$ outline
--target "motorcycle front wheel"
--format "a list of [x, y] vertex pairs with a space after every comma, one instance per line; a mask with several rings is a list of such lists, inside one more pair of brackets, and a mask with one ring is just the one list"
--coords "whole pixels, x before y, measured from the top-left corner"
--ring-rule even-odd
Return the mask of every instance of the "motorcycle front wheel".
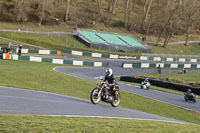
[[188, 98], [185, 94], [184, 98], [187, 103], [188, 99]]
[[92, 103], [95, 104], [99, 103], [99, 102], [101, 98], [101, 94], [98, 98], [99, 89], [98, 88], [94, 88], [92, 92], [91, 93], [90, 98]]
[[113, 107], [117, 107], [120, 103], [120, 93], [118, 92], [117, 96], [116, 94], [116, 99], [111, 102], [111, 104]]

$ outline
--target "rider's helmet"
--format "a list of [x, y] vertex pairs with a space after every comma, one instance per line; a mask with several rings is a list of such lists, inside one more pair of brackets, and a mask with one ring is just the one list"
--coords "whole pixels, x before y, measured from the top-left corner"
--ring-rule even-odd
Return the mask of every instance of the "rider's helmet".
[[113, 74], [113, 72], [111, 68], [107, 68], [109, 69], [106, 69], [106, 76], [109, 77]]
[[188, 89], [188, 93], [191, 93], [191, 89]]
[[145, 78], [145, 81], [148, 82], [149, 80], [149, 78]]

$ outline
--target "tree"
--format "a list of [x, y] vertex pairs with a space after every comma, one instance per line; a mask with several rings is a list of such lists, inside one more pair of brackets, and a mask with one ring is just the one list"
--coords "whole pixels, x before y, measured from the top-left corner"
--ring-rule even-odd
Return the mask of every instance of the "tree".
[[98, 8], [99, 15], [102, 15], [102, 0], [97, 0]]
[[130, 7], [130, 0], [127, 0], [126, 5], [125, 18], [125, 28], [129, 27], [128, 26], [128, 11]]
[[29, 1], [21, 0], [16, 0], [16, 4], [15, 9], [16, 7], [16, 12], [17, 22], [22, 22], [20, 21], [25, 22], [26, 22], [28, 18], [27, 18], [29, 3]]
[[[175, 2], [174, 0], [172, 4], [166, 4], [170, 6], [170, 7], [164, 9], [169, 13], [169, 17], [165, 21], [162, 27], [161, 28], [160, 32], [158, 36], [157, 42], [156, 42], [155, 46], [157, 46], [163, 34], [164, 32], [165, 34], [165, 39], [163, 47], [166, 47], [169, 40], [170, 39], [175, 27], [175, 25], [171, 26], [173, 25], [171, 24], [176, 22], [172, 20], [177, 20], [173, 18], [175, 17], [175, 16], [178, 12], [177, 10], [181, 9], [179, 8], [180, 6], [180, 0], [176, 0]], [[168, 3], [170, 3], [173, 1], [168, 1]], [[178, 18], [178, 15], [177, 16]]]
[[114, 14], [115, 12], [115, 8], [118, 0], [112, 0], [112, 8], [111, 13]]
[[38, 24], [39, 28], [43, 20], [45, 13], [46, 0], [41, 0], [42, 4], [41, 2], [42, 9], [40, 15], [40, 19]]
[[114, 0], [108, 0], [108, 11], [111, 12], [112, 10], [112, 1]]
[[150, 14], [150, 17], [147, 28], [145, 35], [145, 37], [143, 38], [147, 39], [149, 32], [150, 27], [152, 22], [153, 16], [153, 10]]
[[185, 28], [186, 30], [186, 36], [185, 45], [188, 45], [188, 41], [189, 37], [190, 29], [192, 26], [192, 25], [195, 21], [195, 19], [196, 21], [198, 17], [197, 15], [199, 12], [200, 4], [199, 0], [193, 0], [193, 2], [189, 1], [191, 0], [186, 0], [184, 1], [183, 2], [183, 6], [184, 18], [186, 18], [185, 22], [186, 24]]
[[152, 5], [153, 1], [154, 0], [146, 0], [143, 7], [143, 11], [142, 15], [143, 13], [142, 17], [143, 15], [141, 25], [141, 30], [144, 31], [144, 22], [146, 22], [148, 15]]
[[66, 5], [65, 16], [65, 20], [67, 23], [68, 20], [69, 12], [70, 0], [66, 0]]

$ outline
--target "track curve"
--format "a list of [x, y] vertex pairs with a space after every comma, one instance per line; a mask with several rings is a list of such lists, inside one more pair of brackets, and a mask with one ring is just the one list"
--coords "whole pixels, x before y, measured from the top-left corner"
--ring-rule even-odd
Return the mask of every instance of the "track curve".
[[[200, 112], [200, 100], [196, 100], [198, 101], [194, 104], [194, 103], [185, 102], [183, 96], [173, 94], [155, 90], [150, 89], [149, 91], [143, 90], [136, 86], [119, 83], [121, 89], [131, 93], [146, 97], [163, 102], [174, 105], [180, 107], [190, 110], [197, 111], [195, 112]], [[103, 68], [83, 68], [65, 67], [56, 67], [58, 68], [54, 68], [54, 70], [62, 73], [77, 77], [85, 79], [96, 82], [97, 78], [102, 75], [103, 76], [105, 72], [105, 69]], [[143, 69], [125, 69], [116, 67], [112, 67], [113, 71], [115, 76], [132, 75], [149, 73], [153, 73], [154, 71], [155, 70]]]
[[160, 121], [180, 123], [188, 124], [192, 124], [190, 123], [189, 123], [177, 120], [159, 116], [151, 114], [133, 110], [119, 107], [117, 108], [111, 107], [110, 105], [104, 104], [98, 104], [98, 106], [94, 105], [89, 101], [77, 98], [62, 95], [45, 92], [29, 90], [16, 88], [6, 87], [0, 87], [0, 113], [7, 114], [17, 114], [36, 115], [40, 115], [63, 116], [70, 116], [97, 117], [118, 118], [146, 120]]

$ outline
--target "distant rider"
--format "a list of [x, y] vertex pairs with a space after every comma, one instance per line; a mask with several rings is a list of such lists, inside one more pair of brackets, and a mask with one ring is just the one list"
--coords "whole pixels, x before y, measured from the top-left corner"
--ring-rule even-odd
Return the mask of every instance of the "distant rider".
[[190, 88], [189, 90], [188, 88], [187, 93], [188, 96], [193, 94]]
[[145, 77], [144, 84], [146, 84], [150, 81], [148, 80], [150, 79], [146, 78]]

